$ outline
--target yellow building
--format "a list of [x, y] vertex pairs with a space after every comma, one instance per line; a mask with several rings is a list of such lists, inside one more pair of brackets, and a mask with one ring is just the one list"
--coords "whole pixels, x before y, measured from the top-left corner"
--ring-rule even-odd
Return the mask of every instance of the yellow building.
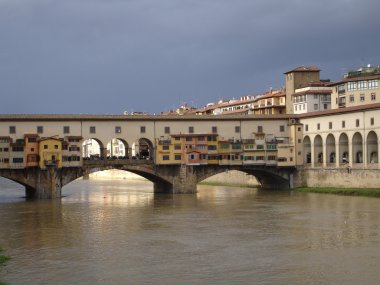
[[49, 138], [41, 138], [39, 141], [39, 148], [40, 160], [39, 164], [41, 169], [45, 169], [47, 165], [48, 166], [57, 166], [57, 168], [62, 168], [62, 140], [56, 137], [51, 137]]

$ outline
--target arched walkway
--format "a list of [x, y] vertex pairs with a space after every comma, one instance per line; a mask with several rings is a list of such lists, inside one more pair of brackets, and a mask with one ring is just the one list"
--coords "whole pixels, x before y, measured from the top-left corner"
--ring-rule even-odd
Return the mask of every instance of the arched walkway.
[[91, 138], [83, 141], [82, 146], [82, 155], [83, 159], [100, 159], [105, 157], [105, 149], [103, 143], [99, 140], [95, 138]]
[[357, 164], [356, 165], [364, 163], [363, 162], [363, 140], [362, 135], [358, 132], [356, 132], [353, 137], [352, 142], [352, 148], [353, 160], [353, 164]]
[[322, 139], [320, 135], [317, 135], [314, 140], [314, 160], [315, 166], [322, 166], [323, 160], [323, 150]]
[[118, 138], [113, 138], [112, 140], [108, 142], [107, 147], [107, 158], [122, 159], [128, 159], [129, 157], [129, 151], [128, 144], [125, 140]]
[[154, 155], [154, 150], [153, 143], [148, 139], [144, 138], [140, 138], [138, 142], [138, 147], [137, 154], [136, 154], [138, 159], [145, 159], [152, 160]]
[[372, 131], [368, 133], [367, 140], [367, 163], [368, 167], [373, 168], [377, 166], [378, 164], [378, 138], [377, 134], [373, 131]]
[[304, 141], [303, 139], [303, 144], [304, 162], [306, 164], [311, 164], [311, 141], [309, 137], [310, 136], [305, 136]]
[[335, 166], [336, 160], [336, 152], [335, 141], [335, 137], [331, 134], [329, 134], [326, 139], [326, 151], [327, 155], [326, 157], [327, 161], [327, 165], [331, 166]]
[[346, 133], [342, 133], [339, 138], [339, 165], [342, 166], [347, 165], [345, 164], [349, 163], [349, 156], [348, 137]]

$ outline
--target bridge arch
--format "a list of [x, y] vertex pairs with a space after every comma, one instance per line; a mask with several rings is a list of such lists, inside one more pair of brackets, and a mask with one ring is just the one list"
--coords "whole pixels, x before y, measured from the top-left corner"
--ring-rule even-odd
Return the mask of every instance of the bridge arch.
[[209, 165], [203, 168], [201, 167], [197, 167], [198, 172], [197, 179], [197, 183], [201, 182], [208, 178], [227, 171], [230, 170], [235, 170], [254, 176], [263, 188], [274, 188], [287, 189], [290, 187], [289, 170], [281, 169], [283, 170], [276, 169], [276, 170], [263, 167], [252, 167], [226, 166], [227, 167], [215, 166], [213, 167]]

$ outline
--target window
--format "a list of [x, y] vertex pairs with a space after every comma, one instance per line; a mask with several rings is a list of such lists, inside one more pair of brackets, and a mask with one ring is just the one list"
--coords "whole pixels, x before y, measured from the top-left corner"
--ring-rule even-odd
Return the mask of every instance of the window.
[[13, 160], [13, 163], [23, 163], [23, 158], [13, 158], [12, 162]]
[[37, 126], [37, 132], [38, 134], [42, 134], [43, 132], [43, 126]]
[[163, 160], [169, 160], [169, 155], [163, 155]]
[[217, 140], [217, 136], [215, 135], [209, 135], [211, 136], [207, 136], [207, 141], [216, 141]]
[[48, 149], [48, 145], [44, 145], [44, 147], [43, 145], [44, 149]]
[[31, 138], [33, 137], [29, 137], [28, 140], [29, 143], [33, 143], [38, 141], [37, 140], [35, 137]]
[[181, 155], [175, 155], [175, 160], [181, 160]]
[[360, 125], [360, 120], [358, 119], [356, 119], [356, 127], [359, 127]]
[[146, 127], [144, 126], [140, 126], [140, 133], [145, 133], [146, 131]]
[[354, 102], [354, 95], [350, 95], [349, 98], [349, 102]]
[[318, 123], [317, 126], [317, 130], [320, 130], [320, 123]]
[[369, 80], [368, 83], [368, 89], [377, 89], [378, 87], [378, 81], [377, 79], [375, 80]]
[[240, 133], [240, 126], [235, 126], [235, 133]]
[[212, 133], [217, 133], [217, 127], [216, 126], [212, 126]]
[[54, 145], [54, 149], [58, 149], [58, 145]]
[[164, 133], [166, 134], [170, 134], [170, 128], [171, 127], [167, 126], [165, 127], [164, 128]]
[[162, 148], [164, 150], [169, 150], [169, 145], [163, 145]]
[[9, 126], [9, 133], [11, 134], [15, 134], [16, 132], [16, 127], [14, 126]]
[[328, 107], [328, 105], [327, 104], [323, 104], [324, 108], [325, 111]]
[[372, 118], [374, 117], [370, 118], [370, 125], [374, 125], [374, 118]]
[[298, 127], [298, 131], [300, 132], [301, 131], [301, 127]]
[[194, 133], [194, 127], [193, 126], [189, 126], [189, 133]]
[[360, 94], [360, 102], [364, 102], [365, 100], [365, 95], [364, 94]]
[[305, 131], [308, 131], [308, 125], [306, 123], [305, 127]]
[[115, 133], [121, 133], [121, 127], [120, 126], [116, 126], [115, 129]]
[[314, 94], [314, 99], [318, 99], [318, 95], [316, 94]]
[[215, 145], [208, 145], [208, 150], [217, 150], [217, 146]]
[[332, 122], [329, 122], [329, 129], [332, 129]]
[[94, 126], [90, 126], [90, 133], [94, 134], [95, 132], [96, 134], [96, 127]]
[[69, 134], [70, 132], [70, 127], [68, 126], [64, 126], [63, 129], [63, 133], [65, 134]]
[[174, 145], [174, 150], [181, 150], [181, 145], [176, 145], [178, 144]]
[[342, 128], [345, 128], [345, 121], [342, 121]]
[[371, 93], [371, 100], [374, 101], [376, 100], [376, 93]]
[[24, 151], [24, 147], [20, 146], [14, 146], [13, 148], [12, 146], [12, 151], [15, 152], [23, 152]]
[[318, 110], [318, 104], [314, 104], [314, 110]]
[[280, 125], [280, 132], [284, 132], [285, 130], [285, 126], [284, 125]]

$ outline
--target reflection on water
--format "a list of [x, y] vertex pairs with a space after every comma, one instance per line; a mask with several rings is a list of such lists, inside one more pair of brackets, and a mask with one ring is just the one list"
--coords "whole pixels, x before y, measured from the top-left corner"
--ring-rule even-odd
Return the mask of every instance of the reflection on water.
[[66, 186], [63, 190], [64, 199], [51, 201], [25, 201], [23, 188], [2, 180], [0, 184], [0, 244], [12, 258], [7, 267], [0, 270], [1, 279], [13, 284], [227, 284], [380, 284], [379, 266], [380, 262], [380, 200], [375, 198], [351, 197], [238, 188], [200, 186], [198, 195], [153, 195], [151, 183], [139, 181], [111, 180], [78, 180]]

